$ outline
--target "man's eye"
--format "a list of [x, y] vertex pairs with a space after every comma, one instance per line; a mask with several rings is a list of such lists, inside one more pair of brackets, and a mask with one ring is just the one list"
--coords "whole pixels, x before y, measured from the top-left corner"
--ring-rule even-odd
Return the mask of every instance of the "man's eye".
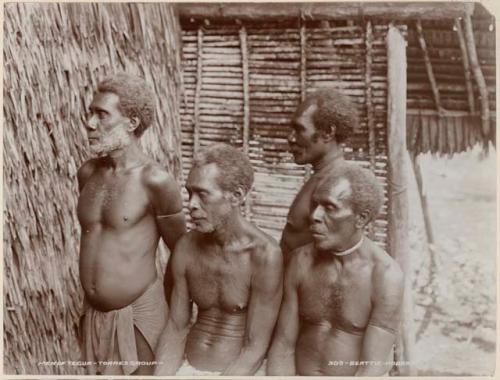
[[334, 211], [338, 208], [334, 205], [327, 205], [326, 208], [328, 211]]
[[106, 118], [108, 114], [106, 113], [108, 112], [102, 111], [98, 111], [97, 114], [100, 119], [102, 119]]

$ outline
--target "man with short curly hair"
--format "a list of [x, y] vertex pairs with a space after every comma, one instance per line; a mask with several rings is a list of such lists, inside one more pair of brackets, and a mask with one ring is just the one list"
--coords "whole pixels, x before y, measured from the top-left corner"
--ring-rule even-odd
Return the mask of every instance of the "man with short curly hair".
[[[253, 375], [259, 369], [267, 350], [280, 305], [282, 292], [282, 256], [277, 242], [244, 218], [239, 209], [253, 184], [253, 171], [249, 159], [240, 151], [226, 144], [216, 144], [203, 150], [196, 156], [186, 184], [189, 195], [189, 207], [194, 229], [180, 239], [169, 265], [173, 281], [170, 299], [171, 310], [165, 329], [158, 345], [156, 375], [175, 375], [185, 358], [184, 370], [189, 364], [197, 370], [219, 372], [226, 376]], [[191, 300], [197, 305], [198, 311], [195, 324], [190, 328]]]
[[156, 250], [161, 236], [171, 251], [185, 230], [185, 220], [182, 211], [182, 201], [179, 188], [174, 178], [167, 170], [151, 160], [140, 150], [139, 139], [152, 122], [155, 110], [153, 93], [141, 78], [125, 74], [118, 74], [108, 78], [99, 84], [89, 109], [89, 114], [86, 124], [90, 149], [97, 156], [85, 162], [78, 171], [79, 196], [77, 213], [81, 228], [81, 241], [79, 261], [80, 277], [85, 296], [83, 313], [80, 328], [84, 361], [95, 364], [86, 367], [89, 374], [151, 374], [153, 367], [139, 364], [153, 361], [156, 343], [164, 324], [168, 310], [164, 294], [164, 289], [156, 268]]
[[343, 161], [343, 145], [358, 127], [357, 109], [352, 100], [333, 88], [323, 88], [309, 94], [306, 98], [298, 107], [292, 119], [291, 129], [288, 137], [289, 147], [296, 163], [302, 165], [311, 164], [314, 172], [301, 189], [294, 200], [289, 211], [286, 225], [281, 238], [281, 247], [287, 262], [289, 252], [300, 246], [312, 242], [312, 237], [309, 231], [310, 200], [313, 192], [321, 178], [333, 167]]
[[373, 173], [352, 163], [342, 163], [337, 165], [320, 181], [313, 194], [310, 217], [310, 230], [314, 242], [298, 248], [291, 253], [285, 275], [283, 301], [267, 364], [267, 375], [340, 376], [382, 376], [391, 368], [391, 352], [399, 326], [403, 293], [403, 274], [397, 262], [374, 242], [364, 235], [364, 227], [376, 217], [382, 203], [382, 190]]

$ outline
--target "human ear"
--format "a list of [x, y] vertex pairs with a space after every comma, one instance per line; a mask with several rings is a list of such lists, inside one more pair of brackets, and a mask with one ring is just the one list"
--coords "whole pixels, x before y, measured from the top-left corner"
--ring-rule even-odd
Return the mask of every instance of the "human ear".
[[239, 186], [236, 190], [232, 192], [231, 197], [231, 203], [233, 207], [235, 207], [239, 206], [244, 203], [247, 194], [246, 193], [243, 189], [243, 188]]
[[367, 209], [363, 211], [356, 215], [356, 219], [355, 226], [357, 229], [363, 229], [368, 222], [369, 222], [371, 214], [369, 210]]
[[135, 117], [129, 117], [129, 127], [126, 129], [130, 132], [131, 132], [135, 131], [138, 128], [140, 124], [140, 120], [138, 117], [134, 116]]
[[336, 129], [335, 125], [332, 125], [330, 131], [328, 132], [323, 132], [322, 135], [323, 139], [325, 142], [329, 142], [335, 140], [335, 135]]

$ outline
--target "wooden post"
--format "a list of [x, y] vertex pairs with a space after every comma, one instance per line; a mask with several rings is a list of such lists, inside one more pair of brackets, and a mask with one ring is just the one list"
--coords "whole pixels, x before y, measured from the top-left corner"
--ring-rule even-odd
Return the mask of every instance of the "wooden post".
[[197, 41], [197, 74], [195, 95], [194, 104], [194, 115], [193, 138], [194, 142], [193, 147], [193, 156], [195, 156], [199, 148], [200, 144], [200, 130], [199, 119], [200, 115], [199, 106], [202, 87], [203, 77], [202, 68], [203, 70], [203, 31], [200, 26], [198, 30]]
[[460, 19], [455, 19], [454, 25], [456, 29], [462, 56], [462, 62], [464, 69], [465, 80], [468, 98], [469, 109], [471, 113], [475, 113], [474, 95], [471, 77], [469, 59], [463, 31], [461, 24]]
[[[248, 58], [247, 35], [244, 25], [240, 30], [239, 34], [240, 36], [240, 43], [242, 59], [243, 93], [243, 109], [244, 113], [243, 126], [243, 151], [247, 157], [248, 156], [249, 150], [250, 128], [250, 105], [249, 82], [249, 65]], [[251, 209], [250, 202], [250, 194], [247, 194], [245, 201], [245, 217], [250, 218]]]
[[[300, 80], [301, 98], [301, 102], [305, 100], [306, 96], [307, 78], [307, 43], [306, 28], [304, 20], [301, 14], [300, 37], [300, 50], [301, 54], [300, 69]], [[311, 177], [312, 171], [311, 165], [307, 164], [305, 168], [305, 172], [304, 183]]]
[[408, 229], [408, 214], [407, 177], [409, 168], [406, 141], [406, 85], [407, 81], [406, 74], [407, 67], [406, 60], [406, 43], [403, 36], [394, 26], [390, 25], [387, 36], [388, 74], [388, 164], [389, 186], [389, 251], [391, 255], [400, 265], [405, 275], [403, 312], [400, 333], [402, 339], [397, 342], [396, 350], [397, 360], [410, 362], [408, 366], [399, 366], [399, 373], [405, 375], [417, 375], [413, 365], [414, 355], [413, 357], [414, 336], [411, 285], [411, 272], [409, 252]]
[[486, 84], [480, 65], [477, 53], [473, 32], [473, 28], [471, 18], [468, 14], [464, 18], [464, 23], [465, 39], [471, 67], [480, 93], [482, 130], [483, 136], [488, 136], [490, 131], [490, 122], [488, 92]]
[[431, 87], [433, 94], [436, 107], [440, 114], [442, 110], [439, 91], [435, 77], [433, 71], [432, 65], [427, 49], [426, 42], [424, 37], [420, 19], [416, 21], [416, 26], [419, 43], [422, 50], [425, 65], [428, 77]]
[[[369, 134], [368, 139], [369, 151], [371, 170], [375, 172], [376, 139], [375, 132], [375, 121], [372, 94], [372, 67], [373, 59], [372, 55], [373, 51], [373, 31], [371, 21], [367, 21], [366, 26], [365, 42], [366, 52], [365, 86], [365, 93], [367, 113], [367, 122]], [[370, 238], [374, 239], [374, 227], [373, 223], [370, 223], [368, 229]]]

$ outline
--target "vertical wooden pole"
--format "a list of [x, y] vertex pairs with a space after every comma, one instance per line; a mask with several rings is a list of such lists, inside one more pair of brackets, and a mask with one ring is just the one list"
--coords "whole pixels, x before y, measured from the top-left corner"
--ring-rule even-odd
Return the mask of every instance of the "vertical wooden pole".
[[[304, 101], [306, 96], [307, 68], [307, 43], [306, 28], [305, 23], [302, 16], [301, 20], [300, 31], [300, 50], [301, 54], [300, 59], [301, 57], [300, 70], [300, 81], [301, 101]], [[306, 165], [304, 183], [310, 178], [312, 170], [310, 165]]]
[[490, 124], [488, 91], [484, 77], [480, 66], [475, 43], [472, 23], [470, 15], [465, 15], [463, 20], [464, 24], [465, 39], [471, 67], [480, 93], [481, 112], [482, 130], [483, 136], [488, 136], [490, 132]]
[[193, 157], [195, 156], [199, 148], [200, 144], [200, 134], [199, 117], [200, 119], [199, 111], [199, 107], [202, 85], [203, 77], [202, 73], [203, 63], [203, 30], [200, 26], [198, 30], [197, 41], [197, 76], [195, 93], [194, 104], [194, 117], [193, 138], [194, 142], [193, 147]]
[[471, 77], [469, 59], [466, 46], [464, 34], [461, 24], [460, 19], [455, 19], [454, 25], [456, 29], [462, 56], [462, 62], [464, 69], [465, 80], [468, 98], [469, 109], [471, 113], [475, 113], [474, 95]]
[[[243, 151], [248, 157], [249, 150], [250, 128], [250, 106], [249, 83], [249, 64], [248, 59], [247, 36], [246, 28], [243, 25], [240, 30], [240, 46], [242, 59], [243, 93], [243, 109], [244, 113], [243, 122]], [[251, 213], [250, 194], [248, 194], [245, 200], [245, 215], [248, 219]]]
[[412, 365], [414, 358], [413, 354], [414, 336], [411, 285], [411, 272], [409, 252], [408, 229], [408, 213], [407, 180], [409, 166], [406, 142], [406, 85], [407, 81], [406, 44], [405, 39], [397, 29], [390, 24], [387, 37], [388, 73], [388, 164], [389, 186], [389, 250], [392, 257], [396, 259], [405, 274], [403, 311], [400, 335], [402, 339], [397, 342], [396, 354], [402, 356], [396, 359], [409, 362], [409, 366], [399, 366], [399, 373], [406, 375], [415, 375], [416, 371]]
[[[373, 59], [372, 55], [373, 37], [373, 33], [371, 21], [367, 21], [366, 26], [365, 44], [366, 50], [365, 89], [366, 107], [367, 117], [367, 122], [369, 134], [368, 133], [369, 154], [370, 158], [371, 170], [375, 173], [375, 157], [376, 153], [375, 140], [375, 123], [372, 93], [372, 63]], [[372, 240], [375, 236], [374, 223], [370, 223], [368, 227], [369, 235]]]
[[436, 80], [434, 74], [431, 61], [429, 56], [425, 39], [423, 33], [421, 22], [420, 20], [417, 20], [416, 25], [417, 33], [420, 46], [422, 50], [425, 65], [428, 77], [431, 87], [433, 94], [436, 107], [438, 112], [442, 113], [442, 108], [441, 104], [439, 91]]

